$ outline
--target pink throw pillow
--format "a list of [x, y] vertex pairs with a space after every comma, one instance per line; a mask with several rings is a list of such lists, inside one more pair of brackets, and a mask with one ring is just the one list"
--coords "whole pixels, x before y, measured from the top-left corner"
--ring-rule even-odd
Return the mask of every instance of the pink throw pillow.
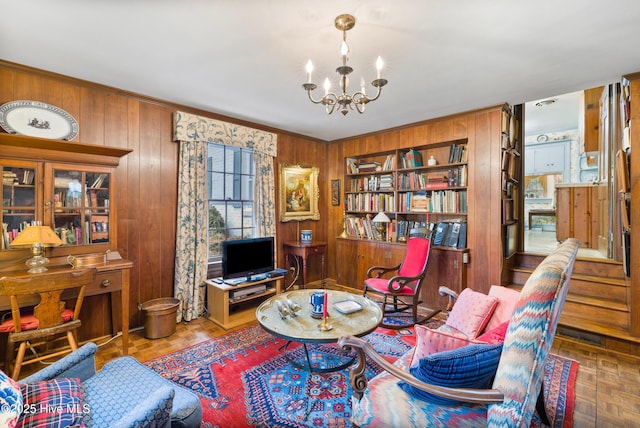
[[415, 326], [416, 340], [416, 344], [412, 358], [411, 365], [418, 364], [419, 360], [424, 357], [430, 355], [443, 351], [456, 349], [467, 345], [470, 343], [467, 339], [458, 337], [417, 324]]
[[446, 322], [446, 324], [462, 332], [470, 339], [475, 339], [485, 327], [493, 313], [498, 302], [498, 297], [486, 295], [468, 288], [465, 288], [460, 294]]
[[505, 338], [506, 332], [510, 321], [506, 321], [497, 327], [493, 329], [485, 331], [485, 332], [476, 338], [476, 341], [490, 344], [494, 344], [503, 343]]
[[492, 330], [499, 326], [506, 321], [510, 320], [520, 295], [519, 291], [502, 286], [492, 285], [489, 291], [489, 296], [493, 296], [498, 298], [499, 302], [495, 310], [493, 315], [485, 328], [486, 331]]

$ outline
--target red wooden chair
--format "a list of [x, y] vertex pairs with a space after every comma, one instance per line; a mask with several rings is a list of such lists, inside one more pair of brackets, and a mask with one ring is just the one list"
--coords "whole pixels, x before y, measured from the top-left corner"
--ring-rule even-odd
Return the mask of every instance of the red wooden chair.
[[[430, 236], [410, 236], [407, 241], [405, 257], [401, 264], [392, 267], [372, 266], [367, 272], [367, 278], [364, 283], [364, 297], [369, 293], [382, 299], [383, 318], [382, 327], [394, 329], [406, 328], [415, 324], [424, 322], [439, 312], [439, 310], [434, 311], [427, 316], [419, 319], [418, 314], [418, 306], [421, 302], [420, 297], [420, 292], [425, 280], [429, 257], [432, 244]], [[387, 315], [392, 315], [394, 320], [406, 318], [407, 323], [389, 323], [384, 320]]]

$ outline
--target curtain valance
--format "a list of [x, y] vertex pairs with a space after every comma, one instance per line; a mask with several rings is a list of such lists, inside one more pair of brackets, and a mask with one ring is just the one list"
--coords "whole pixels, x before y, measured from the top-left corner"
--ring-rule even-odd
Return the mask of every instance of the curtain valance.
[[197, 141], [212, 142], [239, 147], [250, 148], [256, 151], [275, 157], [277, 156], [277, 135], [272, 133], [251, 128], [183, 112], [177, 111], [174, 114], [174, 141]]

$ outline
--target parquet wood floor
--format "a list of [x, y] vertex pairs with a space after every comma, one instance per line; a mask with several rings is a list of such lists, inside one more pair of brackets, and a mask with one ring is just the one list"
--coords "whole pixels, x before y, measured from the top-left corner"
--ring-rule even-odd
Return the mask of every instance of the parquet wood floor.
[[[640, 358], [616, 353], [581, 342], [556, 336], [553, 346], [552, 352], [576, 360], [580, 362], [576, 385], [576, 405], [574, 415], [575, 427], [640, 427]], [[151, 340], [143, 338], [143, 330], [131, 333], [130, 354], [142, 362], [226, 333], [228, 333], [205, 318], [190, 322], [177, 325], [176, 333], [167, 338]], [[120, 355], [121, 338], [100, 347], [96, 363], [100, 368], [105, 362]]]

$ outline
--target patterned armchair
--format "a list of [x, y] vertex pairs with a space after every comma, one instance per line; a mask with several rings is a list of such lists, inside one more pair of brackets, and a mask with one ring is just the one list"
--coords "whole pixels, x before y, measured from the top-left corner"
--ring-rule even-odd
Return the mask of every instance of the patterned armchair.
[[[552, 344], [558, 321], [566, 296], [579, 242], [574, 239], [568, 239], [543, 261], [530, 276], [520, 293], [501, 344], [471, 344], [455, 349], [420, 358], [417, 366], [413, 366], [413, 350], [392, 364], [381, 358], [364, 340], [353, 337], [342, 337], [338, 343], [346, 350], [353, 349], [357, 351], [358, 363], [350, 370], [350, 379], [354, 392], [352, 422], [358, 426], [411, 426], [420, 427], [479, 426], [528, 427], [536, 407], [544, 373], [544, 366]], [[472, 364], [495, 359], [494, 372], [475, 373], [488, 379], [489, 388], [468, 386], [467, 379], [460, 380], [462, 367], [456, 364], [472, 354], [472, 347], [475, 353]], [[432, 371], [428, 373], [433, 381], [425, 382], [414, 377], [412, 367], [420, 367], [450, 352], [457, 352], [458, 356], [449, 358], [449, 370], [443, 370], [439, 379]], [[369, 381], [364, 376], [366, 355], [385, 370]], [[481, 354], [489, 357], [478, 358]]]
[[[73, 426], [78, 426], [80, 419], [89, 427], [200, 427], [202, 420], [202, 408], [198, 397], [191, 392], [173, 384], [131, 357], [122, 357], [109, 362], [97, 374], [95, 368], [95, 353], [98, 347], [92, 343], [88, 343], [55, 363], [18, 382], [24, 401], [22, 405], [25, 410], [20, 417], [30, 416], [32, 425], [24, 426], [43, 426], [42, 422], [51, 422], [50, 417], [62, 418]], [[30, 411], [47, 410], [41, 402], [46, 402], [54, 415], [41, 414], [37, 416]], [[0, 395], [0, 402], [6, 394], [6, 387]], [[61, 415], [55, 408], [65, 410]], [[43, 401], [35, 401], [39, 395]]]

